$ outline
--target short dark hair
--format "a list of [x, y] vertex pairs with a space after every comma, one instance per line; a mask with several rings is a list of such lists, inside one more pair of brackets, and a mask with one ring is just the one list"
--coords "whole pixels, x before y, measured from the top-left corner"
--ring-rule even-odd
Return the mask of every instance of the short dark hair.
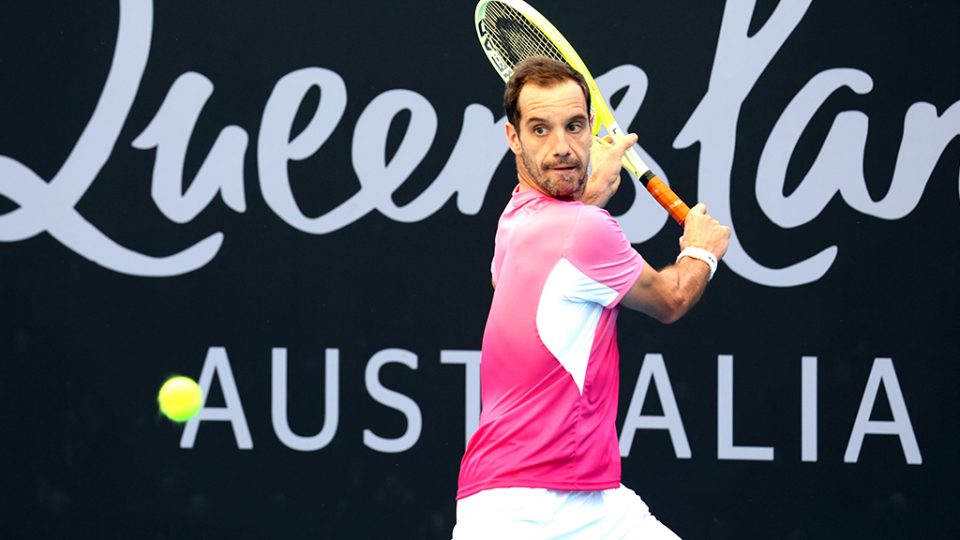
[[520, 122], [520, 112], [518, 102], [520, 93], [524, 85], [529, 82], [541, 86], [548, 87], [556, 85], [568, 80], [576, 82], [581, 88], [584, 94], [588, 115], [590, 110], [590, 96], [588, 87], [583, 75], [565, 63], [542, 56], [532, 56], [521, 61], [515, 68], [510, 78], [507, 82], [504, 97], [504, 108], [508, 121], [516, 127]]

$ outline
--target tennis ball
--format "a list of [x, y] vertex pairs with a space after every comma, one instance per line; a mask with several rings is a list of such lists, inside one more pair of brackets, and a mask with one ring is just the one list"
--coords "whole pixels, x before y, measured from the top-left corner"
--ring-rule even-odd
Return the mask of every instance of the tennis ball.
[[181, 376], [170, 377], [162, 386], [157, 397], [161, 413], [174, 422], [185, 422], [197, 414], [203, 403], [202, 391], [197, 383], [189, 377]]

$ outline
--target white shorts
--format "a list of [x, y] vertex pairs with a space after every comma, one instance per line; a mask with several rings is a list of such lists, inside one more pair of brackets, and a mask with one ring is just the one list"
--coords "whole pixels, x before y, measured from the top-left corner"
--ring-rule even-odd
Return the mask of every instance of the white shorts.
[[678, 536], [661, 523], [649, 512], [649, 508], [635, 492], [621, 485], [619, 488], [599, 491], [562, 491], [534, 488], [500, 488], [485, 490], [457, 502], [457, 522], [453, 532], [453, 540], [570, 540], [574, 539], [605, 540], [609, 539], [630, 540], [680, 540]]

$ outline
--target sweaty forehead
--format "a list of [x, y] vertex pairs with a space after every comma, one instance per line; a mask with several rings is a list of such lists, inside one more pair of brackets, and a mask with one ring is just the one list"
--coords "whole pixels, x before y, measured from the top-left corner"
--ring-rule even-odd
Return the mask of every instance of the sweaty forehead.
[[547, 86], [531, 83], [524, 84], [518, 97], [518, 103], [521, 121], [527, 121], [531, 119], [550, 120], [565, 120], [577, 116], [587, 117], [586, 99], [580, 86], [571, 79], [554, 85]]

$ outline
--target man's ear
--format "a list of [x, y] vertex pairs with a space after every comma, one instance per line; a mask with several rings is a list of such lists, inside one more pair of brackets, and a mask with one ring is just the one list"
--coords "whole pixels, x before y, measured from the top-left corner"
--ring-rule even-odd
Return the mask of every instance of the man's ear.
[[508, 121], [505, 125], [505, 133], [508, 144], [513, 153], [518, 156], [522, 154], [522, 148], [519, 139], [519, 134], [513, 124]]

